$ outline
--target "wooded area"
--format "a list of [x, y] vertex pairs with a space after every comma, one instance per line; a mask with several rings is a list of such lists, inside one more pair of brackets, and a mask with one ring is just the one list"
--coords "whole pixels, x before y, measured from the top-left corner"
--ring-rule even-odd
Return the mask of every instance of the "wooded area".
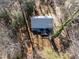
[[[0, 59], [79, 59], [79, 28], [79, 1], [77, 0], [0, 0]], [[48, 35], [44, 36], [43, 37], [40, 33], [32, 32], [32, 17], [34, 17], [34, 16], [38, 17], [43, 16], [41, 17], [48, 17], [48, 16], [53, 18], [52, 20], [53, 24], [52, 25], [53, 27]], [[38, 24], [42, 24], [44, 22], [42, 22]], [[43, 30], [44, 29], [40, 29], [40, 31]], [[40, 27], [42, 26], [44, 25], [40, 25]], [[46, 21], [47, 18], [44, 20]], [[36, 28], [33, 29], [36, 29], [38, 31]], [[38, 28], [39, 29], [39, 25]], [[48, 30], [47, 28], [46, 30]], [[41, 33], [43, 33], [42, 31]]]

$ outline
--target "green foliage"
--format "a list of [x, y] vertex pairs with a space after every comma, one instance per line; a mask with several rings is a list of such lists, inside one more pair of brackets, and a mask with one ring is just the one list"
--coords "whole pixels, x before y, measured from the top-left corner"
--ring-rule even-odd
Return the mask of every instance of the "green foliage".
[[[3, 18], [4, 20], [9, 20], [10, 17], [10, 22], [11, 20], [10, 25], [14, 28], [19, 27], [20, 25], [20, 27], [24, 25], [25, 23], [23, 19], [23, 15], [22, 15], [21, 11], [15, 11], [15, 10], [11, 12], [7, 12], [5, 9], [1, 10], [0, 11], [0, 18]], [[9, 19], [7, 19], [7, 18], [8, 18]]]
[[70, 59], [69, 54], [68, 52], [64, 53], [62, 53], [60, 52], [58, 56], [58, 53], [57, 53], [53, 50], [50, 48], [44, 48], [43, 54], [44, 52], [45, 59]]
[[0, 12], [0, 18], [6, 18], [7, 16], [7, 12], [3, 9], [1, 9]]
[[17, 53], [16, 59], [22, 59], [21, 55], [18, 55]]
[[45, 0], [40, 0], [42, 5], [43, 3], [44, 5]]
[[75, 11], [71, 16], [72, 17], [68, 17], [68, 18], [62, 25], [59, 30], [55, 33], [54, 33], [52, 37], [54, 37], [54, 38], [59, 36], [64, 29], [66, 27], [70, 25], [73, 20], [74, 22], [74, 18], [78, 17], [79, 15], [79, 10]]
[[23, 16], [21, 12], [22, 11], [14, 11], [10, 14], [13, 14], [11, 15], [15, 17], [13, 19], [12, 17], [12, 22], [11, 23], [12, 27], [15, 27], [13, 28], [18, 27], [20, 26], [21, 27], [25, 24]]
[[28, 15], [32, 15], [32, 14], [34, 10], [34, 1], [30, 0], [29, 1], [27, 0], [24, 1], [25, 7], [25, 9]]
[[15, 59], [20, 59], [17, 55], [17, 58]]
[[[14, 10], [11, 12], [10, 13], [7, 8], [7, 12], [5, 9], [1, 9], [3, 10], [0, 10], [0, 18], [6, 18], [4, 19], [10, 18], [10, 24], [13, 28], [20, 27], [24, 26], [25, 24], [24, 18], [22, 12], [23, 11], [16, 10], [18, 11]], [[33, 1], [31, 2], [25, 2], [27, 8], [26, 9], [28, 15], [32, 15], [34, 5], [33, 7]], [[8, 16], [8, 17], [7, 18], [7, 16]]]

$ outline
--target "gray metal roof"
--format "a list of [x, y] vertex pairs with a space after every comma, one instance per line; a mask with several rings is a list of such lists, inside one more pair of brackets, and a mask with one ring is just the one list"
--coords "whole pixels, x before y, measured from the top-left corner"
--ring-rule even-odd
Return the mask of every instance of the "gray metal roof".
[[50, 16], [34, 16], [32, 17], [31, 18], [31, 28], [52, 28], [53, 26], [52, 22], [53, 24], [53, 18]]

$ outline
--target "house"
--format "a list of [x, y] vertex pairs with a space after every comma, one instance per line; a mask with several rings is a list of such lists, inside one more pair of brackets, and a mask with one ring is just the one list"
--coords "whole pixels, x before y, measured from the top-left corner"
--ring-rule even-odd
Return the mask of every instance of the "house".
[[31, 19], [31, 30], [34, 34], [35, 33], [42, 35], [47, 35], [45, 36], [49, 35], [50, 31], [51, 32], [53, 28], [53, 20], [52, 16], [32, 16]]

